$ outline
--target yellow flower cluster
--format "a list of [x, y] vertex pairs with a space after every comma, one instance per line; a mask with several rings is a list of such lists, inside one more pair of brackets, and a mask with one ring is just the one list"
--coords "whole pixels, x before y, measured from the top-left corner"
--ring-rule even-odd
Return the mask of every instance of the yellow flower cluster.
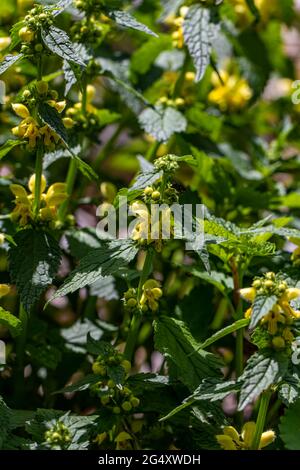
[[[256, 279], [250, 288], [241, 289], [240, 293], [243, 298], [253, 303], [257, 295], [263, 294], [268, 295], [275, 294], [278, 298], [276, 303], [268, 313], [261, 319], [260, 324], [272, 337], [272, 345], [277, 349], [283, 349], [286, 345], [286, 343], [291, 343], [294, 338], [291, 328], [295, 320], [300, 318], [300, 311], [295, 310], [290, 304], [290, 301], [299, 297], [300, 295], [300, 288], [288, 288], [287, 283], [281, 280], [277, 280], [275, 274], [271, 272], [268, 272], [263, 279]], [[245, 318], [250, 318], [252, 314], [252, 306], [245, 313]]]
[[173, 46], [180, 49], [184, 47], [184, 42], [183, 25], [184, 19], [188, 11], [188, 7], [186, 6], [182, 6], [179, 11], [179, 16], [175, 18], [175, 15], [171, 15], [166, 18], [165, 22], [174, 29], [172, 36], [173, 42]]
[[[67, 117], [63, 119], [64, 124], [68, 129], [74, 126], [76, 122], [82, 122], [85, 120], [82, 114], [83, 103], [82, 102], [82, 97], [80, 94], [80, 101], [74, 104], [74, 106], [69, 108], [66, 112]], [[94, 123], [92, 119], [90, 124], [95, 125], [97, 119], [96, 115], [97, 109], [92, 103], [96, 93], [96, 88], [92, 85], [88, 85], [86, 92], [86, 101], [85, 110], [87, 114], [95, 114]]]
[[[225, 426], [223, 429], [223, 434], [219, 435], [216, 435], [216, 439], [223, 450], [250, 450], [252, 442], [254, 437], [256, 425], [255, 422], [248, 422], [243, 426], [241, 434], [232, 426]], [[269, 431], [263, 432], [260, 440], [259, 449], [261, 449], [267, 446], [272, 443], [275, 439], [275, 433], [271, 430], [267, 430]]]
[[[162, 248], [163, 240], [169, 238], [173, 234], [172, 221], [172, 215], [169, 207], [165, 207], [161, 208], [161, 217], [156, 218], [152, 218], [147, 206], [142, 201], [135, 201], [130, 207], [131, 213], [138, 217], [131, 232], [131, 238], [141, 244], [154, 244], [156, 250], [160, 252]], [[161, 196], [160, 191], [155, 191], [151, 193], [152, 201], [158, 203]]]
[[246, 80], [235, 74], [230, 74], [225, 70], [220, 70], [220, 76], [214, 71], [212, 75], [212, 80], [213, 90], [209, 93], [208, 98], [210, 102], [218, 106], [223, 111], [230, 111], [228, 112], [238, 111], [245, 107], [245, 106], [252, 97], [252, 91]]
[[[45, 178], [42, 174], [41, 185], [40, 208], [39, 210], [38, 219], [44, 222], [54, 222], [57, 216], [57, 208], [67, 199], [66, 184], [64, 183], [55, 183], [48, 188], [47, 192], [45, 192], [47, 183]], [[15, 207], [11, 215], [12, 220], [19, 223], [22, 227], [35, 219], [33, 210], [35, 186], [35, 175], [32, 175], [29, 181], [28, 186], [30, 192], [29, 195], [23, 186], [16, 184], [11, 184], [10, 189], [15, 197]]]
[[[12, 132], [15, 136], [19, 138], [28, 140], [28, 145], [29, 149], [34, 149], [37, 143], [37, 139], [41, 138], [45, 146], [50, 150], [54, 150], [56, 144], [60, 141], [60, 137], [53, 131], [52, 131], [48, 125], [39, 126], [38, 122], [34, 117], [30, 115], [30, 111], [24, 104], [16, 103], [17, 104], [12, 104], [12, 108], [17, 115], [23, 119], [18, 126], [12, 128]], [[54, 100], [48, 100], [47, 102], [50, 106], [55, 108], [60, 114], [65, 107], [66, 103], [65, 101], [58, 102]]]
[[156, 312], [158, 310], [159, 306], [158, 300], [162, 297], [162, 290], [160, 286], [159, 282], [153, 279], [148, 279], [144, 284], [142, 288], [142, 295], [140, 300], [140, 304], [142, 311], [147, 311], [149, 308], [152, 312]]

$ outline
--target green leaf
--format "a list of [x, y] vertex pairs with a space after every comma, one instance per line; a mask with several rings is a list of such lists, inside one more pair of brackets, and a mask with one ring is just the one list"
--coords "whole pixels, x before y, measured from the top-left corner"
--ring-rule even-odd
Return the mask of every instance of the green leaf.
[[270, 312], [277, 302], [278, 300], [277, 296], [273, 295], [268, 296], [264, 295], [257, 295], [253, 303], [252, 308], [252, 312], [251, 316], [250, 327], [251, 329], [255, 327], [262, 318]]
[[185, 132], [187, 125], [187, 121], [183, 114], [177, 110], [171, 107], [165, 107], [165, 108], [156, 105], [155, 109], [151, 108], [147, 108], [140, 114], [139, 118], [139, 122], [142, 128], [159, 142], [165, 142], [175, 133]]
[[294, 404], [287, 408], [284, 415], [281, 419], [281, 423], [279, 424], [280, 436], [285, 445], [286, 449], [293, 450], [300, 450], [300, 435], [299, 431], [300, 427], [300, 400], [297, 400]]
[[263, 392], [271, 386], [279, 383], [287, 370], [288, 360], [284, 355], [276, 354], [272, 351], [271, 352], [265, 351], [260, 351], [251, 356], [242, 375], [238, 381], [242, 383], [239, 401], [238, 409], [242, 410]]
[[72, 158], [73, 158], [76, 160], [79, 171], [88, 179], [91, 180], [98, 181], [99, 177], [98, 176], [90, 165], [79, 157], [77, 154], [72, 154]]
[[8, 55], [4, 58], [0, 64], [0, 75], [4, 73], [4, 72], [18, 61], [23, 58], [23, 54], [19, 54], [15, 55]]
[[82, 60], [76, 50], [75, 46], [70, 40], [66, 32], [54, 26], [50, 26], [49, 28], [42, 30], [42, 37], [43, 41], [50, 51], [56, 54], [63, 59], [68, 61], [79, 65], [85, 68], [86, 64]]
[[167, 360], [175, 367], [175, 372], [179, 379], [192, 391], [197, 387], [203, 378], [219, 375], [220, 362], [217, 357], [209, 353], [199, 349], [200, 345], [195, 340], [183, 322], [166, 316], [162, 316], [154, 322], [155, 338], [155, 345], [156, 349], [166, 356]]
[[62, 358], [62, 354], [61, 350], [54, 346], [44, 343], [36, 345], [34, 344], [30, 344], [27, 346], [27, 350], [33, 362], [43, 367], [54, 370], [57, 368]]
[[111, 380], [112, 379], [115, 383], [116, 385], [120, 385], [124, 383], [126, 374], [124, 369], [121, 365], [117, 365], [115, 366], [108, 366], [107, 369], [107, 374]]
[[212, 344], [224, 337], [242, 328], [244, 328], [249, 325], [250, 320], [248, 319], [242, 319], [238, 320], [232, 324], [220, 330], [214, 334], [200, 345], [201, 349], [204, 349], [208, 347]]
[[233, 289], [233, 281], [232, 277], [227, 275], [222, 272], [216, 271], [205, 272], [196, 267], [188, 267], [184, 269], [191, 274], [191, 275], [201, 279], [216, 287], [220, 292], [224, 293]]
[[14, 147], [19, 146], [25, 143], [26, 143], [26, 141], [20, 140], [12, 140], [8, 139], [0, 148], [0, 159], [1, 159], [9, 153]]
[[75, 229], [69, 230], [65, 234], [67, 238], [71, 254], [74, 258], [78, 259], [82, 258], [87, 255], [90, 251], [101, 247], [101, 240], [97, 237], [96, 230], [92, 228], [85, 228], [81, 230]]
[[68, 137], [67, 132], [64, 126], [60, 115], [56, 109], [45, 102], [41, 102], [38, 107], [38, 113], [42, 121], [50, 127], [50, 129], [54, 131], [62, 140], [67, 145]]
[[281, 399], [286, 406], [289, 406], [297, 400], [300, 396], [300, 380], [299, 376], [296, 372], [295, 374], [288, 374], [284, 379], [283, 383], [280, 384], [278, 388], [278, 398]]
[[108, 243], [100, 248], [94, 250], [86, 255], [80, 262], [78, 268], [73, 271], [62, 286], [57, 291], [54, 295], [51, 300], [68, 294], [74, 292], [80, 288], [94, 283], [102, 277], [115, 273], [123, 266], [127, 266], [130, 261], [136, 256], [138, 249], [131, 240], [125, 240], [121, 241]]
[[91, 354], [103, 357], [108, 357], [114, 354], [115, 351], [113, 346], [108, 342], [104, 341], [100, 341], [95, 339], [89, 334], [87, 340], [87, 351]]
[[10, 271], [13, 282], [16, 283], [21, 300], [26, 311], [29, 312], [42, 293], [51, 283], [59, 267], [61, 258], [61, 253], [58, 243], [50, 234], [40, 230], [34, 229], [22, 230], [16, 234], [15, 239], [17, 246], [13, 246], [10, 250], [9, 254], [10, 260]]
[[260, 20], [260, 14], [259, 10], [256, 6], [254, 0], [246, 0], [246, 3], [249, 9], [254, 16], [257, 22], [261, 21]]
[[[68, 7], [73, 3], [73, 0], [60, 0], [55, 4], [50, 6], [51, 12], [53, 16], [57, 16], [60, 14]], [[54, 8], [54, 9], [51, 8], [55, 7]]]
[[1, 449], [10, 429], [11, 419], [12, 415], [12, 411], [10, 409], [6, 404], [1, 396], [0, 397], [0, 449]]
[[159, 35], [161, 36], [157, 39], [152, 38], [147, 41], [138, 49], [133, 53], [131, 60], [131, 70], [141, 75], [147, 73], [153, 63], [159, 54], [163, 51], [167, 49], [171, 48], [172, 44], [171, 39], [169, 35]]
[[215, 378], [210, 378], [204, 380], [194, 392], [191, 396], [185, 400], [192, 400], [192, 399], [196, 401], [201, 400], [214, 401], [223, 400], [225, 397], [234, 392], [238, 392], [240, 387], [235, 381], [226, 381], [221, 382]]
[[21, 28], [25, 26], [25, 22], [22, 20], [14, 24], [10, 30], [10, 34], [11, 42], [9, 48], [10, 51], [13, 51], [16, 47], [21, 41], [21, 39], [19, 36], [19, 32]]
[[196, 70], [196, 75], [195, 80], [199, 82], [202, 78], [210, 61], [211, 45], [211, 37], [210, 14], [209, 9], [201, 7], [200, 5], [192, 5], [189, 9], [187, 14], [184, 19], [183, 27], [184, 35], [184, 40], [193, 59]]
[[9, 312], [5, 310], [0, 306], [0, 324], [3, 325], [8, 328], [11, 333], [13, 337], [19, 336], [22, 330], [22, 323], [19, 319]]
[[113, 19], [118, 25], [136, 30], [140, 31], [153, 36], [158, 37], [159, 36], [155, 33], [145, 25], [136, 20], [131, 14], [126, 11], [119, 10], [116, 10], [109, 12], [109, 17]]

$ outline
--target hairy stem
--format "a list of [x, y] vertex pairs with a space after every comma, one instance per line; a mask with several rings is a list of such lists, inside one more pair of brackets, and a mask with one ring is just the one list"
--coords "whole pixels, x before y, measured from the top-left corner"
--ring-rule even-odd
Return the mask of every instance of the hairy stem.
[[[124, 353], [126, 359], [131, 361], [134, 353], [137, 337], [142, 319], [140, 310], [138, 308], [134, 313], [131, 322]], [[143, 285], [147, 279], [151, 271], [153, 255], [153, 251], [148, 249], [146, 256], [140, 278], [138, 288], [137, 300], [139, 305], [139, 303], [142, 293], [142, 289]]]
[[252, 451], [253, 450], [257, 450], [259, 449], [261, 437], [263, 432], [270, 400], [272, 395], [272, 391], [268, 390], [263, 393], [261, 397], [260, 402], [259, 410], [257, 418], [255, 432], [251, 446]]

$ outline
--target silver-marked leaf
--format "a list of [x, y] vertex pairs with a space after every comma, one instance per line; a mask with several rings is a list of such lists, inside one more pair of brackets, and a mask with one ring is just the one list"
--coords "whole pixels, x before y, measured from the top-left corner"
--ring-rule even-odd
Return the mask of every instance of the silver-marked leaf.
[[278, 298], [274, 295], [269, 296], [261, 295], [257, 295], [253, 303], [252, 310], [250, 326], [250, 328], [254, 328], [263, 317], [269, 313], [277, 302]]
[[75, 46], [70, 40], [66, 32], [54, 26], [50, 26], [49, 28], [42, 30], [42, 37], [43, 41], [50, 51], [56, 54], [63, 59], [79, 65], [85, 68], [85, 64], [78, 54]]
[[8, 55], [4, 58], [0, 64], [0, 75], [4, 73], [7, 69], [13, 65], [22, 58], [23, 58], [23, 54], [18, 54], [16, 55]]
[[94, 284], [102, 276], [107, 276], [116, 272], [123, 266], [127, 266], [130, 261], [136, 256], [138, 249], [132, 241], [133, 240], [123, 240], [121, 241], [115, 241], [105, 244], [100, 248], [93, 250], [81, 259], [79, 266], [71, 273], [63, 285], [55, 293], [51, 300], [55, 299], [73, 292], [85, 286]]
[[157, 37], [159, 36], [155, 33], [145, 25], [137, 20], [129, 13], [125, 11], [120, 10], [116, 10], [109, 13], [109, 17], [113, 19], [118, 25], [132, 29], [140, 31], [153, 36]]
[[263, 392], [271, 386], [279, 383], [285, 374], [288, 366], [288, 359], [283, 355], [264, 352], [256, 352], [248, 361], [244, 372], [237, 382], [242, 382], [238, 409], [242, 410]]
[[183, 114], [177, 110], [171, 107], [164, 108], [159, 106], [158, 105], [155, 109], [151, 108], [147, 108], [140, 114], [139, 118], [139, 122], [142, 128], [159, 142], [165, 142], [176, 132], [180, 133], [185, 131], [187, 126], [187, 121]]
[[56, 109], [45, 102], [41, 102], [38, 107], [38, 113], [42, 121], [50, 127], [50, 129], [54, 131], [62, 140], [67, 145], [68, 137], [67, 132], [64, 126], [60, 115]]
[[143, 190], [146, 186], [150, 186], [154, 183], [161, 178], [163, 173], [157, 169], [155, 167], [152, 163], [148, 162], [144, 157], [138, 155], [138, 158], [141, 170], [136, 176], [134, 184], [129, 188], [129, 192], [136, 190]]
[[179, 8], [184, 2], [184, 0], [165, 0], [160, 3], [162, 3], [163, 11], [159, 19], [159, 21], [163, 21], [169, 16], [176, 13]]
[[48, 233], [37, 229], [25, 229], [18, 232], [14, 238], [17, 245], [12, 247], [10, 251], [10, 273], [13, 281], [16, 285], [24, 307], [27, 312], [30, 312], [31, 308], [39, 298], [42, 293], [51, 283], [59, 267], [61, 256], [60, 248], [57, 241]]
[[195, 80], [200, 81], [203, 76], [210, 61], [211, 45], [211, 37], [210, 14], [209, 10], [198, 5], [192, 5], [189, 9], [183, 23], [184, 39], [194, 63], [196, 70], [196, 75]]
[[[73, 3], [73, 0], [60, 0], [54, 5], [50, 5], [49, 8], [51, 11], [53, 16], [57, 16], [60, 14]], [[54, 9], [51, 8], [55, 7], [54, 8]]]

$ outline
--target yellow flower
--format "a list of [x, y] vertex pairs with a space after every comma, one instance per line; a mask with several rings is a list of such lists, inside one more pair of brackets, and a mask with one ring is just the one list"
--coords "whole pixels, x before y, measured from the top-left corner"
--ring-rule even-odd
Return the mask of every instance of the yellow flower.
[[0, 234], [0, 246], [4, 244], [3, 243], [5, 242], [5, 235], [1, 233]]
[[[216, 435], [216, 439], [223, 450], [250, 450], [252, 442], [254, 437], [256, 425], [255, 422], [248, 422], [243, 426], [241, 434], [232, 426], [226, 426], [222, 429], [224, 434]], [[273, 442], [275, 438], [275, 433], [271, 430], [263, 432], [260, 440], [259, 449], [263, 448], [267, 446]]]
[[135, 201], [130, 207], [132, 214], [138, 216], [138, 219], [134, 226], [131, 234], [131, 238], [136, 241], [147, 239], [148, 241], [150, 238], [151, 231], [150, 222], [150, 214], [146, 205], [141, 202]]
[[184, 44], [184, 37], [183, 28], [184, 18], [186, 15], [188, 11], [188, 7], [184, 6], [180, 8], [178, 17], [173, 16], [175, 15], [170, 15], [170, 16], [166, 18], [165, 23], [169, 25], [175, 29], [172, 34], [173, 44], [173, 46], [179, 48], [179, 49], [183, 48]]
[[0, 298], [5, 296], [9, 293], [11, 288], [10, 287], [9, 285], [5, 284], [0, 284]]
[[[47, 183], [44, 174], [41, 178], [40, 210], [38, 216], [42, 221], [50, 221], [56, 219], [57, 208], [67, 199], [66, 184], [64, 183], [55, 183], [49, 187], [46, 193], [45, 192]], [[29, 195], [23, 186], [15, 184], [11, 184], [10, 189], [15, 197], [15, 207], [11, 215], [13, 221], [18, 222], [22, 226], [27, 225], [30, 221], [34, 219], [33, 208], [34, 196], [36, 180], [36, 176], [32, 175], [29, 180], [28, 187], [30, 192]]]
[[162, 295], [162, 291], [160, 287], [160, 285], [156, 280], [152, 279], [150, 279], [145, 282], [142, 288], [142, 295], [140, 301], [140, 305], [142, 309], [146, 311], [146, 310], [150, 309], [151, 311], [155, 312], [157, 311], [159, 306], [158, 299], [160, 299]]
[[97, 435], [95, 439], [92, 441], [95, 443], [99, 445], [100, 445], [106, 440], [107, 436], [108, 436], [106, 432], [104, 432], [102, 433]]
[[[219, 78], [217, 73], [213, 71], [212, 78], [212, 82], [214, 89], [209, 93], [208, 97], [209, 101], [215, 104], [223, 111], [237, 111], [243, 108], [252, 97], [252, 92], [246, 80], [236, 75], [229, 75], [227, 71], [221, 69]], [[221, 83], [220, 76], [222, 80]]]
[[129, 441], [133, 439], [132, 438], [129, 433], [123, 431], [119, 433], [115, 439], [116, 445], [116, 450], [120, 450], [131, 449], [131, 446]]
[[26, 26], [20, 29], [18, 34], [19, 34], [20, 39], [24, 42], [29, 43], [33, 40], [35, 35], [34, 31], [29, 28]]
[[12, 106], [13, 109], [16, 114], [20, 117], [24, 119], [30, 116], [30, 113], [28, 109], [25, 105], [18, 103], [13, 103]]

